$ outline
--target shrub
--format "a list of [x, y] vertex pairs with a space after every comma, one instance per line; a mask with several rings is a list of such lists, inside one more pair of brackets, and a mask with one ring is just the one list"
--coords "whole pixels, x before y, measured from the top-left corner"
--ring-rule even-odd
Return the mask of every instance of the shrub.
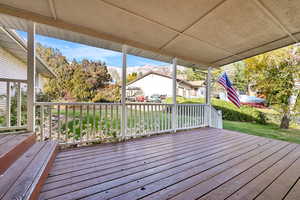
[[266, 124], [267, 118], [265, 114], [257, 109], [249, 106], [244, 106], [243, 104], [240, 109], [231, 103], [226, 101], [215, 99], [213, 99], [212, 102], [213, 106], [218, 110], [222, 110], [223, 119], [233, 121], [250, 122], [254, 122], [262, 124]]
[[94, 102], [119, 102], [121, 97], [120, 91], [120, 87], [117, 85], [109, 85], [99, 90], [95, 96], [92, 100]]
[[[249, 122], [254, 122], [262, 124], [266, 124], [267, 120], [266, 114], [262, 112], [255, 108], [246, 105], [242, 105], [240, 109], [230, 102], [229, 102], [222, 100], [216, 99], [212, 99], [212, 104], [217, 110], [221, 110], [222, 111], [222, 115], [224, 120], [234, 121]], [[190, 99], [182, 97], [177, 97], [177, 103], [182, 104], [203, 104], [204, 102], [204, 98], [190, 98]], [[168, 103], [171, 103], [173, 99], [169, 98], [165, 101]]]

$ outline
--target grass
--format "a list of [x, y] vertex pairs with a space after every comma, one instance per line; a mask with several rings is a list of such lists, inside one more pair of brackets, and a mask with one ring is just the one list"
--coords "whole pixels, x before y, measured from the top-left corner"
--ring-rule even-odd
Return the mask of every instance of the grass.
[[248, 134], [253, 135], [264, 137], [281, 140], [300, 144], [300, 129], [299, 127], [287, 129], [288, 130], [278, 128], [278, 124], [269, 124], [263, 125], [254, 123], [230, 121], [224, 120], [223, 123], [223, 127], [224, 129], [236, 131]]

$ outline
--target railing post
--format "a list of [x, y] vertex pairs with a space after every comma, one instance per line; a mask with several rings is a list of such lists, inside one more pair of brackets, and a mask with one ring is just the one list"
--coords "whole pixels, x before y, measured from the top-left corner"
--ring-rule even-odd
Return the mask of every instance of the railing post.
[[222, 116], [222, 111], [220, 110], [216, 111], [218, 112], [218, 127], [219, 129], [223, 129], [223, 125]]
[[22, 118], [21, 115], [22, 109], [21, 111], [22, 97], [21, 82], [18, 82], [17, 85], [17, 126], [20, 127], [21, 127], [21, 122]]
[[177, 58], [173, 58], [172, 61], [172, 66], [173, 64], [172, 71], [172, 101], [173, 105], [172, 114], [172, 128], [174, 132], [176, 132], [177, 126], [177, 103], [176, 99], [177, 95]]
[[126, 78], [127, 72], [126, 74], [127, 64], [127, 46], [125, 45], [123, 45], [122, 50], [122, 84], [121, 89], [122, 87], [121, 100], [121, 104], [122, 108], [121, 113], [121, 135], [122, 139], [124, 139], [126, 138], [127, 126], [127, 122], [126, 105]]
[[35, 127], [35, 76], [36, 72], [35, 53], [35, 24], [34, 22], [30, 22], [28, 26], [27, 37], [27, 49], [28, 47], [27, 56], [27, 85], [27, 121], [28, 131], [34, 131]]
[[208, 116], [208, 126], [211, 127], [212, 119], [211, 120], [212, 115], [211, 110], [212, 110], [211, 105], [211, 67], [209, 67], [208, 70], [206, 82], [206, 104], [207, 104], [209, 109]]
[[11, 85], [9, 81], [5, 82], [7, 83], [6, 90], [7, 88], [6, 95], [6, 126], [9, 127], [11, 126], [11, 89], [10, 87]]

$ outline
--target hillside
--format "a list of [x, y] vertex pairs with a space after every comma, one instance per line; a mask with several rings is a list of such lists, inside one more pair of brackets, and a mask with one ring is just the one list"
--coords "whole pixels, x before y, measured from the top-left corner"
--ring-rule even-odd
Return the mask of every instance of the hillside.
[[[145, 65], [143, 66], [135, 66], [127, 67], [127, 74], [129, 74], [135, 72], [138, 74], [144, 74], [150, 71], [152, 71], [167, 75], [171, 75], [172, 73], [172, 65], [160, 66]], [[109, 72], [113, 78], [114, 81], [119, 82], [121, 79], [122, 68], [121, 67], [109, 66], [107, 67]], [[181, 71], [183, 71], [185, 68], [186, 67], [178, 66], [177, 69]]]

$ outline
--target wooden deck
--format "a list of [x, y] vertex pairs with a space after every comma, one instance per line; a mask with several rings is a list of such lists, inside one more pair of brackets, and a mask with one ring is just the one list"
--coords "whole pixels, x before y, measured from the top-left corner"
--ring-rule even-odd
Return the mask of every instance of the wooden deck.
[[217, 129], [204, 128], [195, 130], [140, 139], [123, 143], [102, 145], [61, 152], [58, 154], [48, 178], [42, 189], [39, 199], [55, 199], [59, 200], [80, 199], [115, 199], [123, 200], [144, 199], [152, 200], [161, 199], [180, 199], [184, 200], [197, 199], [241, 199], [278, 200], [276, 199], [300, 200], [300, 145]]

